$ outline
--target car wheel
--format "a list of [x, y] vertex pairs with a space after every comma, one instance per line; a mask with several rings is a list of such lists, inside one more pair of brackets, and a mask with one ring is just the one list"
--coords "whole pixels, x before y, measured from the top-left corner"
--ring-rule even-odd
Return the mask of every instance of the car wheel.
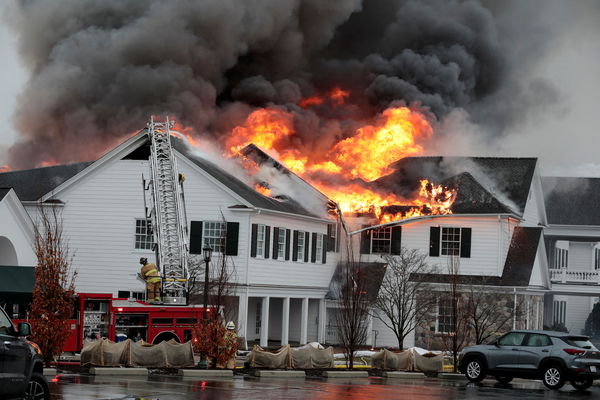
[[27, 387], [24, 398], [26, 400], [49, 400], [50, 398], [49, 386], [42, 374], [34, 372], [32, 375]]
[[497, 376], [495, 377], [498, 382], [502, 384], [506, 384], [510, 383], [513, 379], [513, 377], [511, 376]]
[[564, 385], [565, 381], [564, 373], [561, 367], [557, 365], [552, 364], [547, 366], [543, 369], [543, 374], [542, 379], [545, 386], [550, 389], [557, 390], [561, 388]]
[[591, 387], [593, 383], [593, 379], [589, 377], [579, 376], [572, 379], [571, 380], [571, 385], [577, 390], [583, 391]]
[[485, 378], [486, 374], [485, 367], [482, 362], [479, 358], [474, 358], [467, 361], [465, 369], [465, 375], [468, 380], [472, 382], [480, 382]]

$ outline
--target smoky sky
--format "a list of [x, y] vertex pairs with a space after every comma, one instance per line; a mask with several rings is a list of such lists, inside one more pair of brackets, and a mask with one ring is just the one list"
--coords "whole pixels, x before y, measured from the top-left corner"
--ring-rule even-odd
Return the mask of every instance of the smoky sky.
[[[18, 99], [13, 120], [21, 139], [9, 150], [9, 164], [16, 169], [36, 166], [45, 161], [66, 162], [96, 159], [106, 148], [143, 127], [151, 115], [171, 115], [200, 135], [210, 135], [218, 141], [223, 133], [243, 120], [254, 107], [280, 107], [296, 115], [297, 146], [309, 150], [352, 134], [357, 120], [368, 118], [397, 102], [426, 109], [438, 121], [456, 109], [464, 109], [471, 119], [482, 126], [481, 135], [500, 136], [529, 112], [561, 101], [551, 82], [533, 79], [524, 84], [522, 79], [551, 46], [553, 31], [535, 15], [545, 2], [494, 2], [429, 0], [425, 1], [382, 0], [176, 0], [166, 1], [110, 0], [28, 0], [11, 4], [6, 20], [17, 36], [20, 55], [29, 72], [29, 79]], [[330, 90], [336, 85], [350, 91], [349, 105], [340, 110], [327, 107], [305, 110], [297, 105], [301, 98]]]

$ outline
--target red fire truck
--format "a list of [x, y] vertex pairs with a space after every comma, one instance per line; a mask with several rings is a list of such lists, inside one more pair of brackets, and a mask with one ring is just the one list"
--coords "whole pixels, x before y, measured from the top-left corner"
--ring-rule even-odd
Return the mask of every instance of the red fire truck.
[[[184, 306], [155, 305], [132, 299], [120, 298], [114, 298], [109, 294], [79, 293], [76, 306], [76, 318], [69, 321], [71, 328], [71, 334], [64, 347], [64, 351], [79, 352], [86, 342], [105, 338], [118, 342], [128, 338], [134, 340], [143, 340], [150, 343], [158, 343], [164, 340], [173, 339], [178, 342], [182, 343], [191, 339], [193, 330], [203, 318], [204, 307], [192, 305]], [[207, 312], [213, 312], [208, 307]]]

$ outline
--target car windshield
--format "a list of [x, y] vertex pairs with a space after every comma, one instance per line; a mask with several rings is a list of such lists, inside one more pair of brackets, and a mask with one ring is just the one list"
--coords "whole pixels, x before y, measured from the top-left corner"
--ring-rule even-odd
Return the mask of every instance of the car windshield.
[[567, 337], [563, 338], [564, 341], [570, 345], [585, 349], [597, 350], [593, 344], [589, 341], [587, 337], [580, 337], [570, 336], [572, 337]]

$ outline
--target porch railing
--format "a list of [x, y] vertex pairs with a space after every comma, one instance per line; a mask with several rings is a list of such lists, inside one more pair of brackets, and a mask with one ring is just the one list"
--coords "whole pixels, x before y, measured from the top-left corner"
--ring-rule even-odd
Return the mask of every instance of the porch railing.
[[577, 271], [569, 270], [566, 268], [562, 268], [558, 269], [550, 269], [550, 278], [552, 282], [559, 283], [574, 283], [591, 284], [595, 284], [600, 285], [600, 270], [594, 271]]

